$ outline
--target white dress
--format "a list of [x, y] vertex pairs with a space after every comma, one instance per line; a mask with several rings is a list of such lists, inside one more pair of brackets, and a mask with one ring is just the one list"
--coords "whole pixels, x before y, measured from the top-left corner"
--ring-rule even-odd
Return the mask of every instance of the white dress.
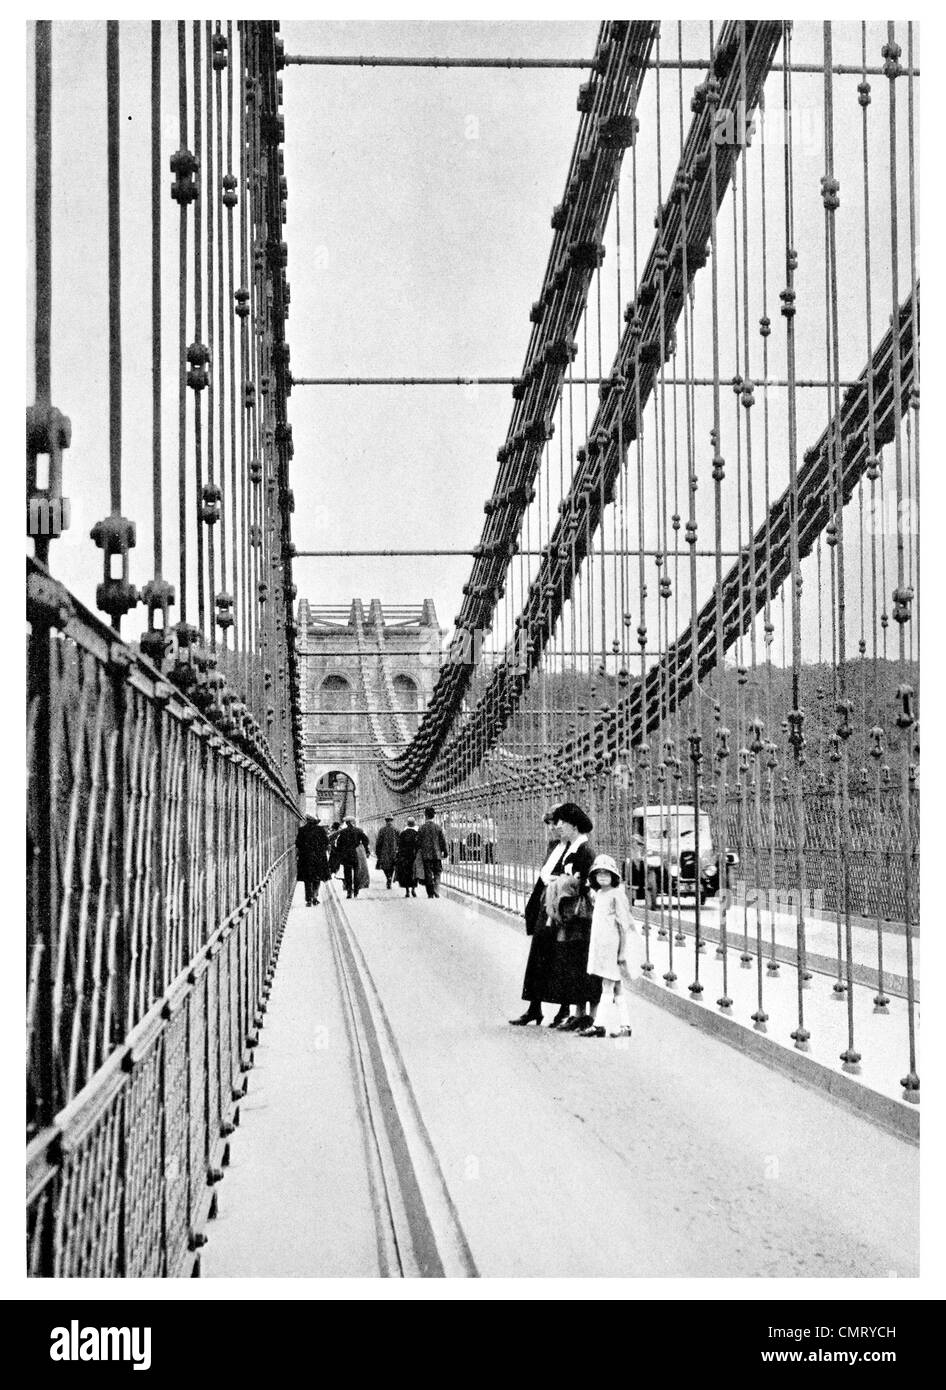
[[637, 936], [624, 886], [620, 885], [611, 889], [597, 889], [595, 893], [589, 947], [587, 972], [606, 980], [617, 980], [621, 978], [621, 973], [617, 960], [621, 940], [619, 926], [623, 927], [626, 937], [626, 950], [628, 963], [633, 965], [637, 955], [636, 942]]

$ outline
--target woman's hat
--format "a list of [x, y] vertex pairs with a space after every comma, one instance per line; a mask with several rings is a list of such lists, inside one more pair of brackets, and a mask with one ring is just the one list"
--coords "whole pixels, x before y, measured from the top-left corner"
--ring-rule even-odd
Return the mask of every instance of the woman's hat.
[[586, 813], [575, 803], [563, 803], [552, 812], [554, 823], [563, 822], [574, 825], [580, 834], [589, 834], [593, 828], [593, 823]]
[[621, 877], [614, 859], [610, 856], [606, 854], [598, 854], [593, 862], [588, 876], [593, 879], [596, 873], [600, 871], [605, 871], [609, 873], [613, 876], [617, 883], [620, 883]]
[[407, 821], [407, 827], [414, 827], [416, 823], [413, 817], [409, 817]]

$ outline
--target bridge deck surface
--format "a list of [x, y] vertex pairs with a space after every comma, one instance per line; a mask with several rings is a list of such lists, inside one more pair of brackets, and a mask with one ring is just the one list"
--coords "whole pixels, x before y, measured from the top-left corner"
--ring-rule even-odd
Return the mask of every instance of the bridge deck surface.
[[[381, 998], [449, 1193], [481, 1277], [910, 1277], [918, 1274], [918, 1149], [648, 1002], [632, 997], [632, 1040], [587, 1040], [545, 1029], [508, 1027], [507, 1018], [518, 1012], [526, 939], [500, 922], [452, 900], [405, 899], [373, 872], [371, 889], [343, 907]], [[325, 909], [292, 908], [257, 1058], [204, 1263], [206, 1275], [375, 1275], [379, 1268], [362, 1135]]]
[[219, 1215], [209, 1226], [210, 1239], [202, 1258], [203, 1275], [229, 1277], [370, 1277], [380, 1273], [377, 1240], [352, 1057], [333, 954], [321, 911], [298, 906], [291, 909], [272, 990], [238, 1127], [231, 1142], [231, 1161], [219, 1192]]

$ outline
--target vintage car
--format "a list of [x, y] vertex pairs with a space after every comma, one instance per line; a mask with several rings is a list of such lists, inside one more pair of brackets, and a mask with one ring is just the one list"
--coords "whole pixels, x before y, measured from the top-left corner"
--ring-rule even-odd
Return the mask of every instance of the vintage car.
[[[693, 805], [672, 805], [636, 807], [632, 813], [632, 849], [625, 865], [625, 877], [633, 897], [645, 897], [650, 908], [656, 908], [658, 893], [673, 897], [696, 896], [698, 890], [700, 903], [717, 895], [720, 889], [718, 854], [713, 842], [709, 814], [701, 812], [699, 818], [699, 875], [696, 871], [696, 814]], [[738, 858], [733, 850], [726, 849], [723, 888], [730, 888]]]

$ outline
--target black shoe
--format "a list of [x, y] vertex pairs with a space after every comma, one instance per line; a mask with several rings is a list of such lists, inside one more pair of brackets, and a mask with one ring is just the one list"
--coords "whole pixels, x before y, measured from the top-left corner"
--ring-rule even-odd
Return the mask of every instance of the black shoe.
[[351, 899], [354, 895], [350, 892], [346, 893], [346, 899]]
[[580, 1015], [578, 1016], [572, 1016], [566, 1019], [560, 1026], [559, 1031], [574, 1031], [586, 1025], [586, 1020]]
[[514, 1026], [523, 1026], [531, 1023], [542, 1024], [543, 1018], [541, 1011], [537, 1012], [531, 1008], [520, 1017], [508, 1021]]
[[567, 1009], [558, 1012], [550, 1022], [549, 1027], [551, 1028], [558, 1029], [566, 1022], [569, 1017]]

